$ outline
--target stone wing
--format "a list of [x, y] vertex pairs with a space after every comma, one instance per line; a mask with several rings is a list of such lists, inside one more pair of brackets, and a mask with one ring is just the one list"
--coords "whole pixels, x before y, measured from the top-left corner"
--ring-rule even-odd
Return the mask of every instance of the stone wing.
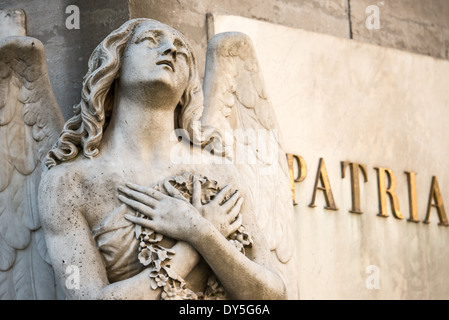
[[0, 39], [0, 299], [52, 299], [56, 297], [55, 282], [39, 220], [37, 198], [38, 186], [43, 168], [42, 164], [46, 154], [56, 140], [63, 124], [63, 119], [48, 78], [44, 47], [38, 39], [19, 36]]
[[[259, 226], [263, 231], [272, 251], [275, 264], [281, 273], [288, 288], [289, 298], [295, 299], [299, 297], [298, 282], [298, 271], [296, 261], [295, 226], [286, 155], [281, 142], [279, 127], [272, 106], [266, 94], [263, 79], [253, 45], [249, 37], [241, 33], [219, 33], [211, 39], [208, 46], [205, 77], [203, 86], [204, 96], [204, 109], [201, 121], [202, 128], [207, 132], [208, 128], [221, 133], [222, 137], [221, 145], [225, 145], [224, 155], [236, 162], [240, 174], [247, 184], [253, 201], [256, 205], [256, 215]], [[232, 136], [231, 144], [227, 137]]]

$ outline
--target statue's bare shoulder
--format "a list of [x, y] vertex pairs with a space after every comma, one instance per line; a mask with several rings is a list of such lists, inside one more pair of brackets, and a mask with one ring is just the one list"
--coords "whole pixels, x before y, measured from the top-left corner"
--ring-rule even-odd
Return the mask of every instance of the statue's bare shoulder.
[[40, 216], [44, 226], [52, 226], [56, 227], [66, 226], [70, 221], [70, 217], [74, 217], [84, 212], [83, 204], [86, 200], [87, 194], [85, 187], [85, 182], [89, 176], [89, 171], [84, 161], [71, 161], [73, 162], [64, 163], [54, 167], [43, 174], [39, 189]]

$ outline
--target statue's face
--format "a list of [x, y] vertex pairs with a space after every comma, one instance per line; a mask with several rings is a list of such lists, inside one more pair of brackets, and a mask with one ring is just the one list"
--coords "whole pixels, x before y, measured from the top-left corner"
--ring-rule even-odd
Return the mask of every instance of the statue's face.
[[134, 32], [132, 37], [125, 50], [122, 59], [122, 67], [120, 77], [120, 83], [132, 89], [133, 86], [151, 86], [158, 89], [165, 87], [171, 88], [167, 91], [172, 98], [173, 95], [180, 98], [187, 86], [189, 78], [189, 65], [191, 58], [190, 53], [187, 46], [179, 33], [170, 27], [160, 23], [154, 22], [146, 22], [139, 25]]

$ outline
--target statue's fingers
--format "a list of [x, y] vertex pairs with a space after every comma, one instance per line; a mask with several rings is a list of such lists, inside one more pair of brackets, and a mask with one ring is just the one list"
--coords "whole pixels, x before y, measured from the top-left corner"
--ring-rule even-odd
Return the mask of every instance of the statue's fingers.
[[238, 214], [239, 215], [241, 208], [243, 204], [243, 198], [239, 198], [237, 202], [233, 208], [229, 211], [228, 216], [229, 222], [233, 222], [236, 218]]
[[231, 234], [237, 230], [242, 224], [243, 220], [242, 218], [242, 214], [239, 214], [237, 218], [234, 222], [229, 225], [229, 234]]
[[217, 202], [215, 203], [221, 204], [225, 198], [229, 193], [231, 191], [231, 187], [230, 185], [226, 185], [215, 197], [212, 201]]
[[154, 224], [152, 220], [142, 218], [134, 216], [129, 214], [125, 214], [124, 217], [128, 220], [143, 227], [149, 228], [150, 229], [154, 229]]
[[123, 203], [124, 204], [122, 204], [118, 207], [113, 210], [114, 213], [125, 213], [128, 209], [127, 205]]
[[148, 206], [142, 203], [128, 198], [122, 195], [119, 195], [118, 197], [120, 201], [121, 201], [129, 206], [134, 209], [141, 213], [150, 218], [152, 218], [154, 214], [154, 210]]
[[199, 177], [198, 175], [194, 175], [193, 180], [193, 185], [192, 200], [192, 204], [195, 208], [199, 209], [201, 206], [201, 182], [199, 181]]
[[134, 190], [125, 187], [119, 187], [118, 190], [129, 197], [142, 203], [154, 209], [157, 203], [157, 200], [143, 193], [134, 191]]
[[152, 188], [142, 186], [131, 183], [129, 182], [125, 185], [129, 188], [139, 192], [143, 193], [156, 199], [156, 200], [160, 200], [164, 198], [166, 195]]
[[226, 202], [222, 204], [223, 210], [224, 208], [227, 212], [232, 209], [231, 208], [235, 206], [240, 197], [240, 191], [237, 190]]
[[170, 196], [186, 201], [186, 198], [181, 194], [179, 190], [178, 190], [171, 184], [169, 179], [168, 179], [164, 181], [164, 187]]

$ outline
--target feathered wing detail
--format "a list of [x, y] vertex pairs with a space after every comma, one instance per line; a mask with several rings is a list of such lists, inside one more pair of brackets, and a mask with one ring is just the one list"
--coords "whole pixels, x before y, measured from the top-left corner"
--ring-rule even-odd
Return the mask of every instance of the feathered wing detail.
[[30, 37], [8, 37], [0, 40], [0, 299], [56, 299], [55, 282], [39, 220], [37, 198], [39, 182], [43, 168], [42, 163], [47, 152], [56, 141], [63, 125], [63, 118], [49, 81], [43, 44], [38, 40]]
[[[224, 136], [226, 158], [231, 158], [238, 167], [241, 178], [247, 185], [255, 207], [256, 219], [270, 246], [276, 266], [282, 275], [287, 286], [289, 298], [294, 299], [299, 298], [298, 271], [296, 263], [295, 227], [286, 156], [280, 137], [280, 130], [271, 104], [266, 94], [263, 79], [252, 42], [248, 36], [240, 33], [219, 33], [210, 40], [207, 51], [206, 72], [203, 86], [205, 105], [201, 123], [205, 132], [211, 132], [207, 128], [213, 128]], [[232, 144], [226, 137], [232, 136]]]

